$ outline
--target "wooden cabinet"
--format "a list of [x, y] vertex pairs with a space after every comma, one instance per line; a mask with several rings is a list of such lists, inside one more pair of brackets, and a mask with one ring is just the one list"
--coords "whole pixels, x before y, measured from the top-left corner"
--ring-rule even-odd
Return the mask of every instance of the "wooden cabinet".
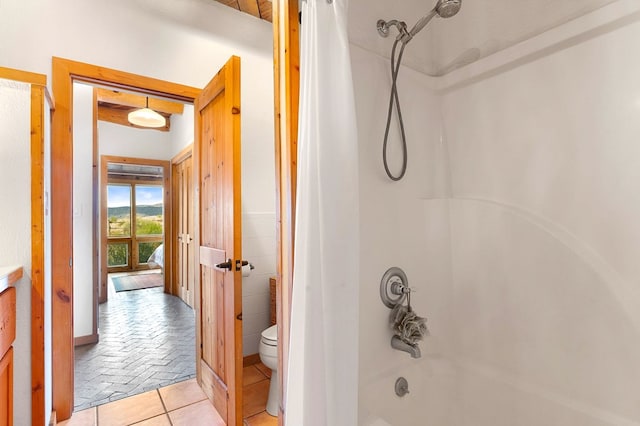
[[16, 309], [16, 290], [12, 284], [22, 276], [22, 268], [0, 268], [0, 426], [13, 426], [13, 350], [12, 345], [15, 339]]
[[0, 426], [11, 426], [13, 423], [13, 350], [11, 346], [0, 361]]

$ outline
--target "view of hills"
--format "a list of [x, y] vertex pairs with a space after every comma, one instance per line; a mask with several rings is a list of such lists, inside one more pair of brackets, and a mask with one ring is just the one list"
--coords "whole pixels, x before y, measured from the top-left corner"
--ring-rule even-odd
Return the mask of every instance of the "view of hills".
[[[163, 206], [162, 202], [157, 204], [149, 205], [140, 205], [136, 207], [136, 211], [139, 216], [161, 216], [163, 212]], [[130, 213], [131, 207], [127, 206], [122, 206], [118, 207], [108, 207], [108, 217], [113, 218], [128, 217]]]

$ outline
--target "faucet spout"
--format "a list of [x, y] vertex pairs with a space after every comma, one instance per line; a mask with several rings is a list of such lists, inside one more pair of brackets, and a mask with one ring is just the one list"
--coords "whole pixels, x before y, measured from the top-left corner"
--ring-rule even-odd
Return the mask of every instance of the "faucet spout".
[[418, 344], [410, 344], [405, 342], [396, 335], [391, 337], [391, 347], [398, 350], [406, 352], [410, 354], [412, 358], [416, 359], [421, 357], [421, 352]]

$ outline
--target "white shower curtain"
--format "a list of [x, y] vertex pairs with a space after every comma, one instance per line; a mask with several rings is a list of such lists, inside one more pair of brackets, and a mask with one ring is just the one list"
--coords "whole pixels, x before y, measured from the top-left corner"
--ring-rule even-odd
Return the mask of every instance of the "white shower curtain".
[[358, 203], [358, 158], [356, 122], [347, 27], [347, 0], [308, 0], [302, 2], [301, 51], [301, 75], [299, 129], [298, 178], [294, 267], [289, 364], [285, 409], [287, 426], [353, 426], [357, 424], [358, 390], [358, 303], [359, 290]]

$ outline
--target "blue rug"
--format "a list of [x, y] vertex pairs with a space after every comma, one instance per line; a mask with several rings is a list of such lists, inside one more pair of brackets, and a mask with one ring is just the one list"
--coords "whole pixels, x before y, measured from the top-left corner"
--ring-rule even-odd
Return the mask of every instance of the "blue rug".
[[117, 277], [113, 277], [112, 280], [116, 292], [136, 290], [148, 288], [159, 287], [164, 286], [164, 278], [163, 274], [157, 273], [151, 274], [143, 274], [129, 275]]

